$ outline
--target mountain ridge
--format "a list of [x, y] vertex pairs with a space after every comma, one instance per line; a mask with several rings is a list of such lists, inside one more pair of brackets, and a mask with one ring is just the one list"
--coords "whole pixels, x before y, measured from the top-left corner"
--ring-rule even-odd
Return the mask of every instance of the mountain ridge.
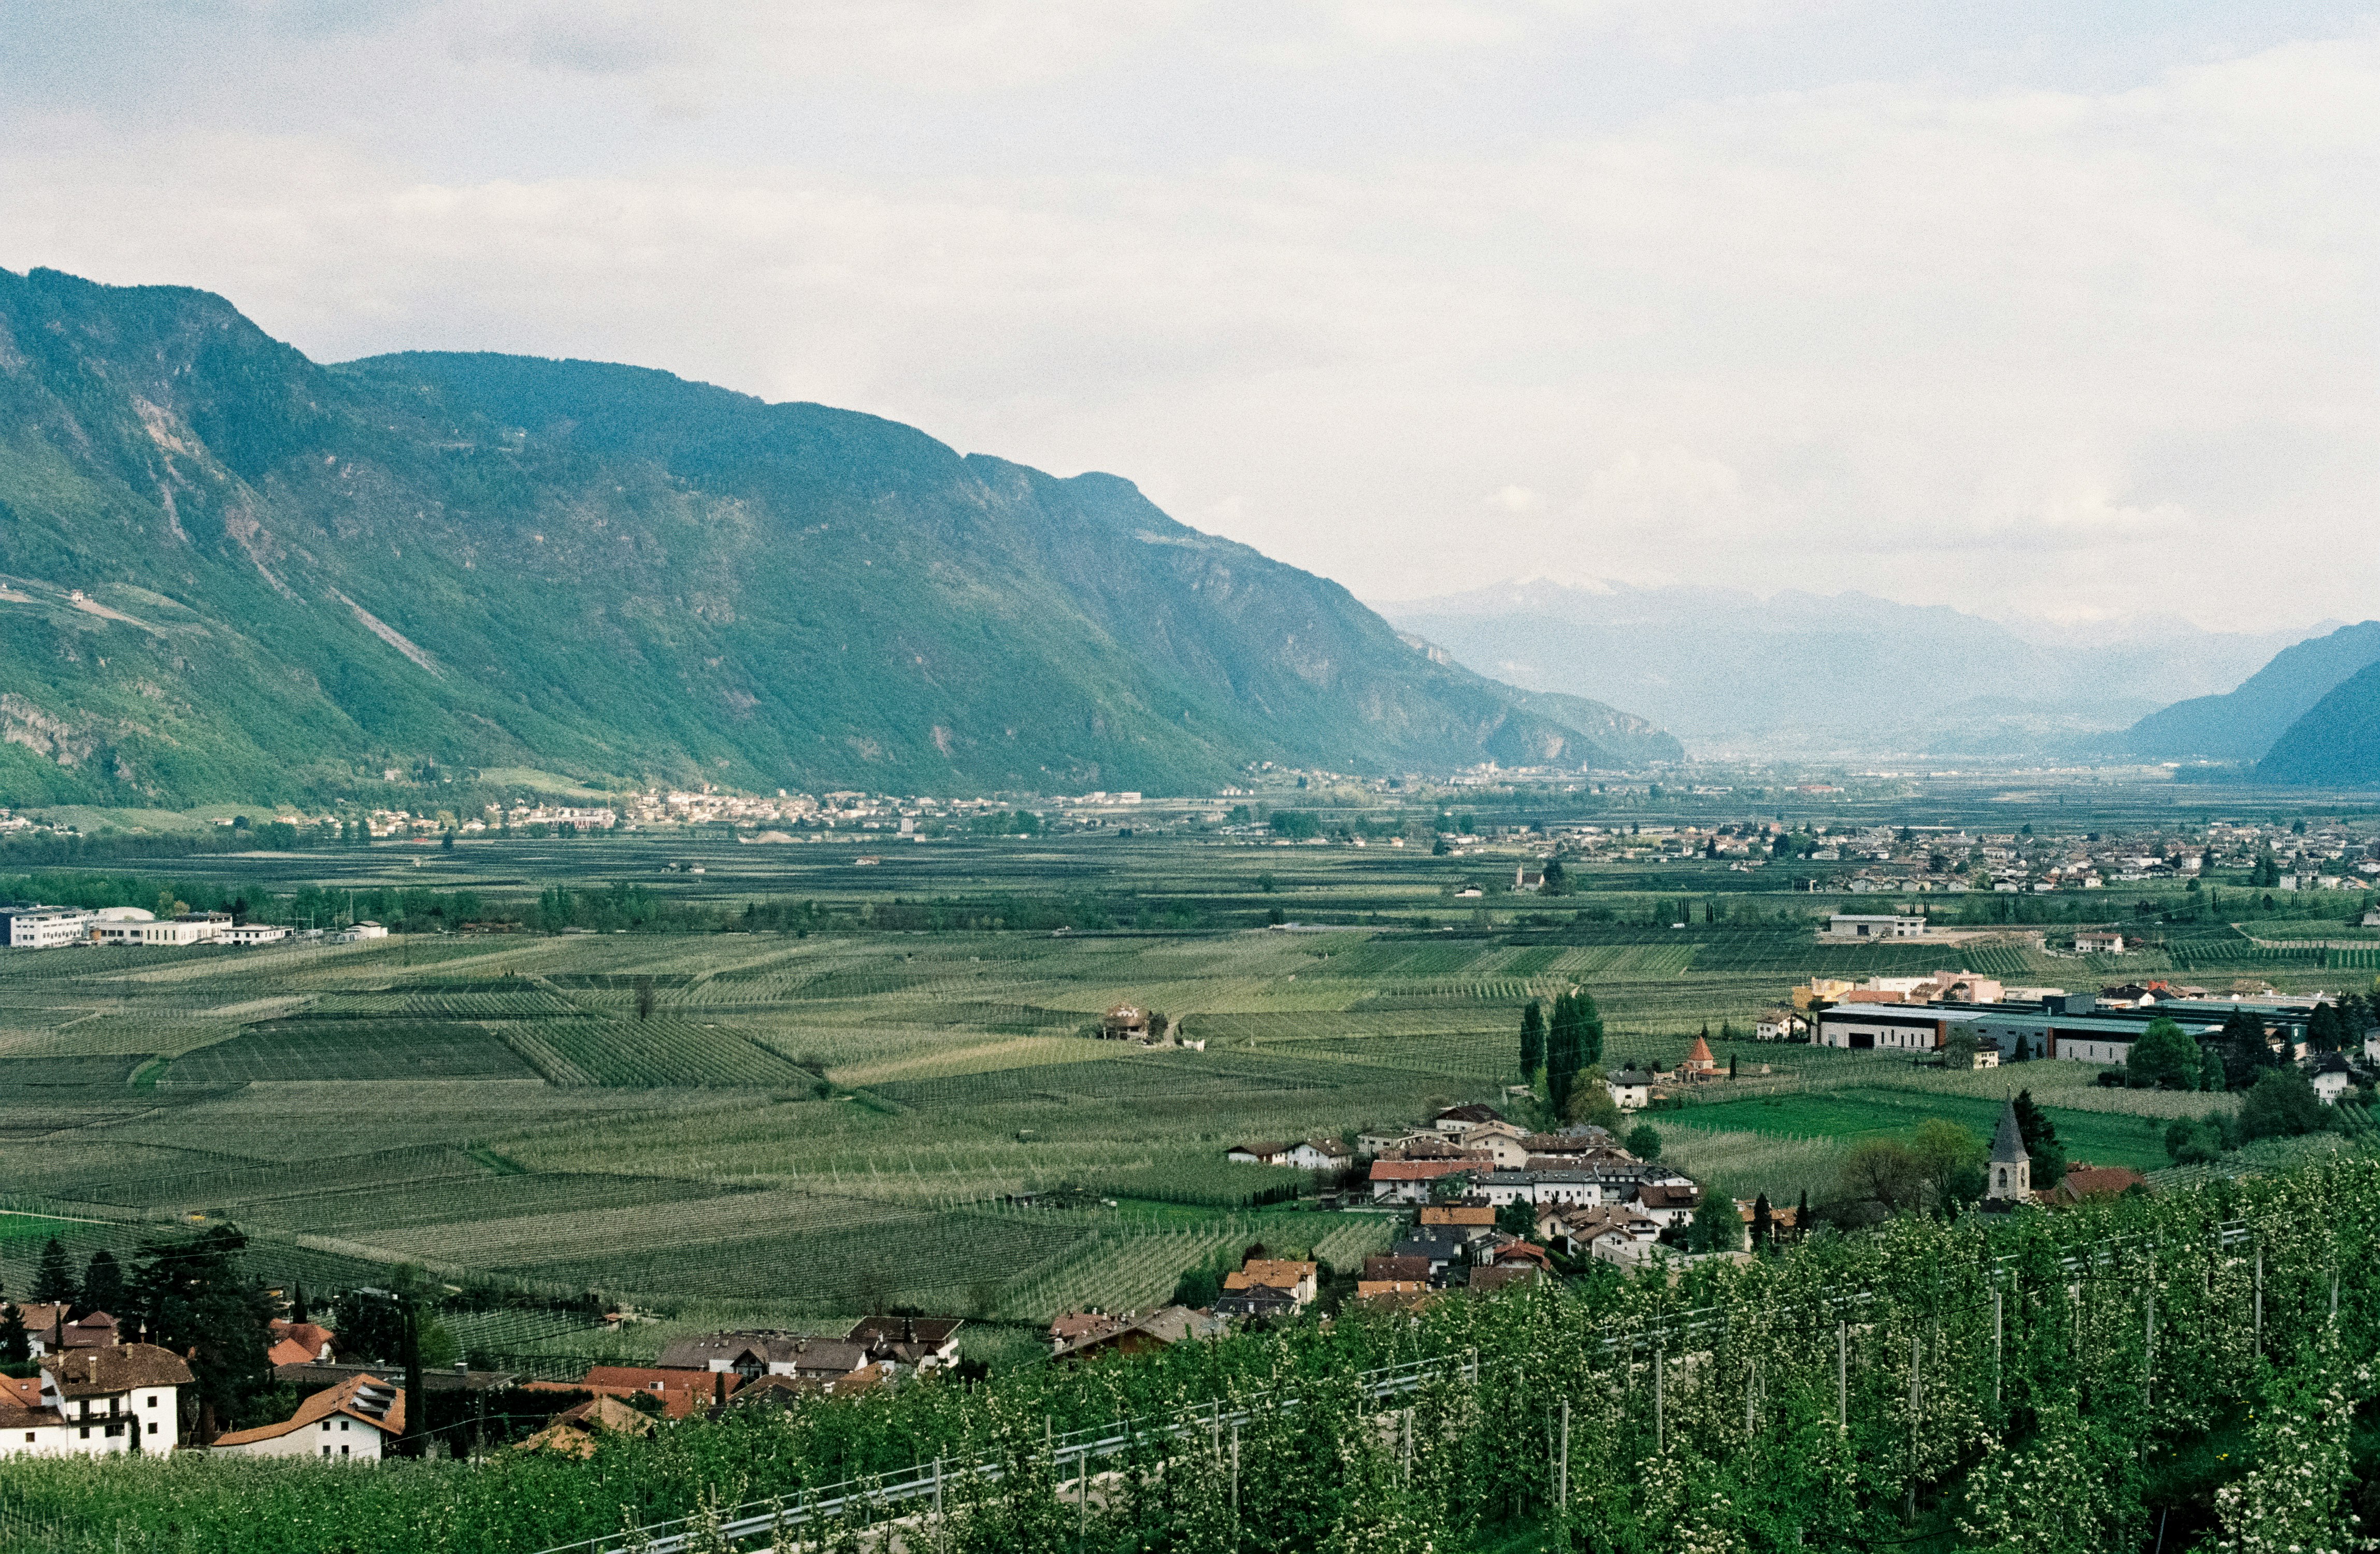
[[17, 582], [0, 600], [0, 791], [20, 802], [249, 797], [351, 787], [386, 767], [540, 765], [580, 777], [936, 792], [1207, 787], [1260, 760], [1381, 772], [1476, 763], [1625, 766], [1675, 755], [1675, 742], [1606, 709], [1602, 738], [1522, 706], [1506, 686], [1416, 653], [1342, 588], [1171, 519], [1119, 476], [1053, 477], [862, 412], [759, 399], [647, 368], [472, 353], [401, 353], [324, 366], [265, 334], [221, 297], [180, 287], [108, 287], [43, 270], [0, 276], [0, 572]]
[[2380, 658], [2380, 621], [2365, 621], [2289, 646], [2229, 692], [2179, 701], [2142, 720], [2129, 731], [2125, 744], [2132, 752], [2151, 759], [2260, 760], [2282, 736], [2341, 685]]

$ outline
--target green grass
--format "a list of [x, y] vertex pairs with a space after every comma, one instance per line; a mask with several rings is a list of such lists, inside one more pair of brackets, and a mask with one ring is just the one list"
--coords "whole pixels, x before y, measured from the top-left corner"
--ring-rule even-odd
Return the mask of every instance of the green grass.
[[[1852, 1140], [1906, 1133], [1928, 1118], [1946, 1118], [1988, 1139], [1996, 1127], [2002, 1104], [1983, 1098], [1862, 1087], [1829, 1091], [1697, 1105], [1678, 1115], [1680, 1121], [1706, 1131], [1732, 1131], [1787, 1138]], [[2081, 1111], [2046, 1103], [2045, 1107], [2070, 1159], [2147, 1170], [2169, 1164], [2162, 1145], [2164, 1123], [2155, 1118]], [[1657, 1114], [1653, 1120], [1658, 1126], [1670, 1114]], [[2021, 1075], [2009, 1084], [2012, 1094]]]

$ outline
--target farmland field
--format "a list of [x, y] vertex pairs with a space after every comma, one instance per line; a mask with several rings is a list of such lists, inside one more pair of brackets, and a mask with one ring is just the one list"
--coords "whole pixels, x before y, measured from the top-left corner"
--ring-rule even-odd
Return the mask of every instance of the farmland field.
[[[1883, 1057], [1726, 1040], [1809, 975], [1910, 974], [1949, 965], [2062, 986], [2179, 963], [2312, 988], [2341, 974], [2316, 951], [2267, 950], [2222, 929], [2116, 963], [2052, 955], [2021, 932], [1950, 945], [1825, 946], [1744, 877], [1680, 860], [1659, 877], [1712, 919], [1679, 929], [1645, 920], [1641, 874], [1581, 868], [1600, 918], [1451, 910], [1451, 891], [1482, 866], [1425, 853], [1243, 847], [1104, 837], [893, 849], [856, 879], [844, 854], [706, 841], [483, 844], [396, 861], [390, 849], [160, 862], [260, 892], [390, 882], [525, 897], [555, 881], [589, 888], [626, 880], [724, 910], [789, 901], [844, 913], [830, 931], [404, 934], [385, 941], [229, 951], [0, 952], [0, 1163], [13, 1216], [0, 1220], [0, 1281], [19, 1291], [50, 1233], [80, 1257], [181, 1226], [232, 1220], [251, 1235], [259, 1271], [317, 1287], [384, 1280], [397, 1264], [557, 1297], [590, 1290], [662, 1317], [625, 1335], [479, 1321], [483, 1347], [624, 1353], [708, 1311], [796, 1323], [896, 1303], [1026, 1323], [1074, 1304], [1147, 1306], [1185, 1270], [1257, 1240], [1350, 1263], [1385, 1243], [1384, 1220], [1256, 1203], [1303, 1176], [1222, 1161], [1228, 1145], [1407, 1123], [1516, 1079], [1518, 1011], [1528, 999], [1581, 985], [1604, 1010], [1609, 1062], [1674, 1062], [1698, 1030], [1765, 1086], [1659, 1116], [1675, 1159], [1735, 1194], [1822, 1189], [1847, 1142], [1944, 1116], [1987, 1135], [2004, 1090], [2029, 1084], [2074, 1159], [2161, 1167], [2164, 1120], [2213, 1099], [2102, 1089], [2070, 1064], [1955, 1075]], [[1098, 891], [1111, 927], [1070, 931], [866, 926], [903, 900], [979, 898], [969, 923]], [[1116, 1002], [1163, 1010], [1204, 1050], [1144, 1050], [1084, 1034]], [[1186, 903], [1261, 924], [1267, 911], [1328, 923], [1323, 931], [1166, 927]]]

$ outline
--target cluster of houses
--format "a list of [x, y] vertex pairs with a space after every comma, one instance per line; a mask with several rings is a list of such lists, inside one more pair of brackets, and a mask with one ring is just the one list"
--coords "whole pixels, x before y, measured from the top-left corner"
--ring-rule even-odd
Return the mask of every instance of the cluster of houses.
[[[339, 1360], [337, 1333], [322, 1324], [274, 1317], [264, 1335], [275, 1376], [307, 1393], [288, 1418], [186, 1442], [178, 1400], [194, 1379], [186, 1356], [123, 1334], [115, 1317], [97, 1311], [77, 1316], [65, 1305], [29, 1302], [13, 1307], [39, 1368], [34, 1378], [0, 1378], [0, 1457], [168, 1454], [193, 1446], [225, 1455], [376, 1463], [407, 1435], [407, 1400], [402, 1382], [382, 1368]], [[578, 1380], [518, 1382], [512, 1375], [458, 1370], [427, 1377], [429, 1389], [504, 1387], [585, 1395], [520, 1446], [586, 1454], [602, 1432], [650, 1428], [651, 1415], [679, 1419], [697, 1412], [777, 1402], [811, 1395], [854, 1396], [903, 1376], [928, 1374], [956, 1365], [959, 1319], [892, 1316], [865, 1318], [833, 1337], [773, 1330], [722, 1331], [675, 1339], [650, 1366], [598, 1365]]]
[[0, 946], [25, 949], [48, 949], [79, 946], [143, 947], [147, 948], [251, 947], [296, 939], [349, 942], [387, 937], [386, 928], [374, 921], [363, 921], [337, 929], [298, 930], [283, 925], [240, 920], [222, 912], [189, 912], [161, 917], [151, 910], [127, 906], [91, 908], [22, 903], [0, 904]]

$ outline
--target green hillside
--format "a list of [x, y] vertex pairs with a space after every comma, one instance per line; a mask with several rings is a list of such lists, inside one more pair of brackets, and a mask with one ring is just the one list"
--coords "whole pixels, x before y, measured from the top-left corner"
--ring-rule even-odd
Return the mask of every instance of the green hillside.
[[582, 778], [931, 791], [1206, 786], [1260, 760], [1378, 771], [1476, 763], [1632, 766], [1680, 753], [1668, 735], [1592, 702], [1523, 710], [1508, 688], [1415, 650], [1338, 586], [1172, 521], [1123, 479], [1093, 473], [1067, 480], [949, 448], [910, 427], [808, 404], [774, 405], [645, 369], [504, 357], [408, 354], [323, 367], [267, 336], [219, 297], [177, 287], [110, 288], [41, 269], [0, 280], [0, 802], [181, 803], [335, 793], [394, 768], [536, 766]]

